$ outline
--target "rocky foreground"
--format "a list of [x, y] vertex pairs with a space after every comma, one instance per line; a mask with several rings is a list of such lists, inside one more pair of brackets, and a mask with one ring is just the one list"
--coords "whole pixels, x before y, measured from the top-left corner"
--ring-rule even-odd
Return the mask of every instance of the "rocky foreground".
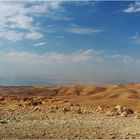
[[81, 86], [77, 85], [73, 86], [49, 87], [0, 87], [0, 139], [14, 138], [35, 139], [59, 139], [72, 139], [77, 138], [86, 139], [90, 138], [95, 139], [140, 139], [140, 101], [139, 103], [140, 95], [140, 84], [130, 84], [128, 85], [116, 85], [103, 87], [87, 86]]

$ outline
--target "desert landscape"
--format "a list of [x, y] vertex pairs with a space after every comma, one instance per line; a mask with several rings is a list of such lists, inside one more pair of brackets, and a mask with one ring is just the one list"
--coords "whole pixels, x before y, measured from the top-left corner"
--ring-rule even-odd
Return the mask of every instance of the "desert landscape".
[[140, 128], [139, 130], [140, 122], [140, 101], [139, 103], [140, 95], [140, 84], [119, 84], [117, 85], [97, 86], [87, 85], [83, 86], [79, 85], [57, 86], [49, 86], [51, 87], [43, 86], [27, 86], [23, 87], [19, 86], [11, 87], [7, 87], [1, 86], [0, 89], [0, 139], [18, 138], [21, 139], [74, 139], [78, 138], [83, 139], [90, 139], [88, 138], [97, 139], [140, 139]]
[[0, 3], [0, 139], [66, 139], [70, 140], [77, 139], [140, 139], [140, 1], [114, 0], [28, 0], [1, 0]]

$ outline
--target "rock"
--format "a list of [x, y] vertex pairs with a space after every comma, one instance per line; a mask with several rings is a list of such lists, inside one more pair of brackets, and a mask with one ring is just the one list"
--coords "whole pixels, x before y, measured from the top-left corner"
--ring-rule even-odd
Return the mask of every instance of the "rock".
[[3, 124], [7, 123], [7, 120], [3, 120], [5, 119], [1, 120], [0, 119], [0, 123]]
[[126, 114], [134, 114], [134, 111], [132, 109], [124, 107], [123, 110], [124, 111], [128, 113]]
[[33, 101], [31, 104], [34, 106], [41, 105], [43, 103], [40, 101]]
[[53, 113], [57, 111], [59, 107], [57, 106], [52, 106], [54, 107], [50, 107], [49, 110], [50, 113]]
[[100, 106], [97, 107], [98, 110], [102, 110], [103, 108]]
[[114, 116], [114, 113], [110, 111], [107, 111], [106, 114], [106, 116]]
[[69, 111], [69, 108], [64, 107], [63, 110], [64, 114], [65, 113]]
[[117, 109], [118, 114], [125, 117], [130, 115], [135, 113], [134, 112], [132, 109], [118, 105], [114, 108]]
[[118, 112], [121, 113], [123, 112], [123, 107], [120, 105], [118, 105], [114, 108], [117, 109]]
[[127, 112], [122, 112], [120, 115], [120, 116], [125, 117], [128, 115]]
[[139, 119], [140, 119], [140, 115], [135, 115], [134, 118]]
[[134, 112], [134, 118], [139, 119], [140, 119], [140, 114], [138, 112]]
[[41, 107], [39, 106], [35, 106], [33, 109], [33, 111], [40, 111], [41, 109]]
[[2, 97], [1, 96], [0, 101], [4, 101], [5, 99], [6, 98]]

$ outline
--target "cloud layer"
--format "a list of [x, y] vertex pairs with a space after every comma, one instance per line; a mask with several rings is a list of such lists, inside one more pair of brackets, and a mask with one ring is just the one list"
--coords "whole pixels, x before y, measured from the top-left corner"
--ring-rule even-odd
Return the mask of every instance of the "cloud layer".
[[114, 54], [110, 55], [111, 54], [104, 53], [104, 51], [99, 51], [91, 49], [87, 49], [82, 51], [80, 50], [74, 53], [64, 54], [62, 53], [52, 52], [41, 54], [32, 53], [26, 52], [21, 52], [15, 51], [7, 53], [1, 52], [0, 53], [0, 62], [8, 63], [23, 64], [45, 64], [43, 65], [52, 64], [64, 64], [79, 63], [88, 62], [90, 61], [92, 63], [105, 63], [105, 65], [108, 61], [108, 63], [131, 64], [140, 64], [140, 59], [133, 58], [132, 56], [122, 55], [118, 54]]
[[59, 9], [60, 5], [61, 2], [57, 1], [49, 1], [47, 2], [27, 2], [29, 3], [23, 2], [0, 2], [0, 14], [0, 33], [1, 31], [0, 37], [13, 42], [20, 41], [24, 39], [28, 39], [33, 40], [39, 39], [44, 37], [43, 33], [42, 33], [40, 28], [35, 20], [36, 15], [37, 16], [40, 16], [41, 14], [49, 12], [52, 10], [54, 10]]

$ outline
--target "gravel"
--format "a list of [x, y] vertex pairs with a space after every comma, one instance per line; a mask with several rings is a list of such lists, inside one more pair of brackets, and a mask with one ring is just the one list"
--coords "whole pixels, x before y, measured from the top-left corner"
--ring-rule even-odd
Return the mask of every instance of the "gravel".
[[[66, 112], [68, 113], [62, 113], [58, 112], [54, 113], [42, 112], [33, 112], [29, 113], [23, 112], [17, 113], [17, 111], [10, 113], [8, 110], [8, 115], [6, 115], [7, 113], [5, 112], [1, 113], [0, 119], [0, 139], [16, 138], [21, 139], [52, 139], [50, 138], [57, 139], [72, 139], [76, 138], [87, 139], [93, 138], [94, 139], [140, 139], [140, 119], [133, 118], [135, 117], [133, 116], [128, 117], [114, 116], [105, 116], [104, 114], [90, 113], [85, 113], [81, 114]], [[1, 123], [1, 122], [5, 122], [6, 123]]]

